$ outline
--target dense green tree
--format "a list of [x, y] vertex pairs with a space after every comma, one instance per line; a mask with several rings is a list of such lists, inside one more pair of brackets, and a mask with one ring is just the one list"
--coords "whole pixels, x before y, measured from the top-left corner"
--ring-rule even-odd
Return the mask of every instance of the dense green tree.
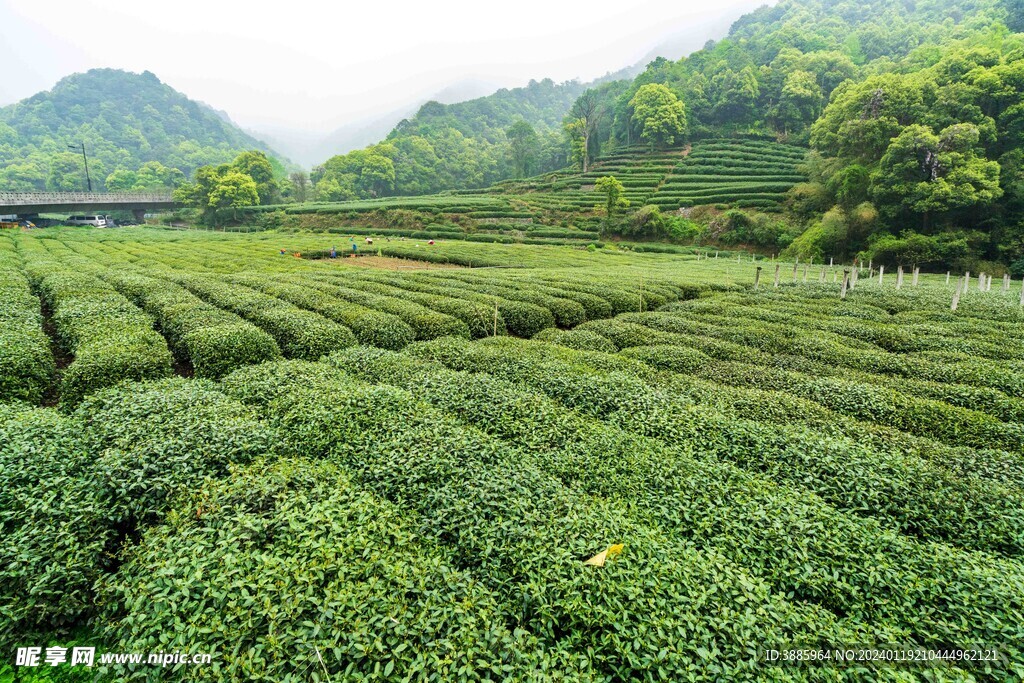
[[776, 119], [784, 133], [789, 133], [790, 126], [805, 127], [814, 121], [820, 112], [823, 96], [814, 74], [807, 71], [796, 70], [789, 73], [782, 88], [777, 107]]
[[714, 103], [712, 113], [715, 120], [720, 124], [728, 126], [747, 124], [752, 121], [757, 104], [759, 92], [759, 87], [755, 71], [749, 65], [738, 72], [726, 66], [713, 77], [711, 83], [714, 94]]
[[81, 155], [61, 152], [50, 157], [49, 173], [46, 178], [46, 189], [52, 191], [85, 191], [87, 187], [86, 176], [84, 166], [84, 161]]
[[291, 198], [298, 202], [306, 202], [310, 197], [310, 182], [309, 175], [302, 171], [297, 171], [290, 174], [288, 180]]
[[595, 190], [605, 196], [605, 212], [607, 220], [610, 222], [618, 208], [624, 208], [629, 206], [629, 200], [623, 197], [624, 185], [613, 176], [601, 176], [595, 183]]
[[570, 144], [572, 158], [579, 162], [584, 173], [588, 171], [590, 159], [596, 148], [600, 149], [595, 136], [599, 125], [604, 118], [607, 112], [605, 104], [593, 89], [587, 89], [573, 104], [563, 124], [565, 132]]
[[259, 204], [271, 204], [275, 202], [279, 192], [279, 186], [275, 179], [274, 170], [267, 155], [263, 152], [258, 150], [248, 150], [238, 155], [232, 162], [232, 168], [251, 178], [255, 183], [259, 198]]
[[137, 171], [119, 169], [108, 175], [105, 181], [105, 186], [108, 191], [136, 191], [172, 189], [185, 182], [184, 175], [177, 168], [169, 168], [158, 162], [153, 161], [144, 163]]
[[395, 169], [393, 161], [388, 157], [377, 154], [371, 154], [366, 157], [361, 169], [358, 182], [358, 186], [372, 197], [383, 196], [394, 187], [395, 177]]
[[[42, 92], [20, 102], [0, 108], [0, 182], [5, 189], [37, 190], [50, 189], [85, 189], [81, 155], [77, 157], [79, 183], [74, 181], [75, 172], [66, 145], [85, 142], [94, 190], [104, 190], [106, 178], [119, 171], [137, 174], [135, 179], [122, 173], [113, 177], [117, 189], [172, 187], [200, 166], [225, 163], [247, 149], [268, 149], [205, 105], [192, 101], [163, 83], [150, 73], [135, 74], [111, 69], [96, 69], [60, 80], [51, 91]], [[148, 169], [149, 162], [179, 171], [172, 179], [161, 174], [158, 181]], [[283, 177], [286, 171], [277, 159], [269, 158], [276, 177]]]
[[958, 124], [947, 128], [937, 135], [925, 126], [914, 124], [906, 128], [892, 142], [880, 162], [878, 171], [873, 181], [873, 193], [876, 203], [891, 215], [918, 214], [922, 216], [926, 227], [930, 216], [954, 210], [986, 205], [1003, 195], [999, 183], [999, 164], [977, 155], [979, 136], [978, 128], [972, 124]]
[[202, 223], [210, 224], [218, 224], [222, 217], [221, 211], [225, 209], [236, 209], [258, 205], [260, 201], [257, 183], [252, 177], [242, 172], [233, 164], [222, 164], [218, 166], [203, 166], [197, 169], [194, 175], [194, 182], [182, 184], [174, 190], [174, 197], [177, 201], [200, 210]]
[[213, 186], [208, 199], [209, 205], [212, 209], [241, 208], [257, 205], [260, 200], [257, 183], [248, 175], [237, 170], [229, 170], [218, 176], [217, 181]]
[[1007, 25], [1011, 31], [1018, 32], [1024, 32], [1024, 0], [1001, 0], [1001, 4], [1007, 14]]
[[539, 140], [535, 130], [526, 120], [521, 119], [513, 123], [506, 132], [506, 136], [509, 142], [514, 177], [520, 178], [529, 175], [537, 159], [539, 144]]
[[687, 126], [683, 104], [675, 94], [664, 85], [654, 83], [641, 86], [629, 102], [633, 115], [640, 128], [640, 137], [654, 146], [669, 146], [686, 134]]

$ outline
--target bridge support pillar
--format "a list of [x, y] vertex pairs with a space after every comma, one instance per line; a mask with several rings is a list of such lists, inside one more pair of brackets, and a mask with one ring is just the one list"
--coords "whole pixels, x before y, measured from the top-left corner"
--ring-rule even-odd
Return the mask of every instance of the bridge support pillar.
[[144, 223], [144, 219], [146, 211], [145, 209], [132, 209], [132, 213], [135, 220], [136, 221], [141, 224]]

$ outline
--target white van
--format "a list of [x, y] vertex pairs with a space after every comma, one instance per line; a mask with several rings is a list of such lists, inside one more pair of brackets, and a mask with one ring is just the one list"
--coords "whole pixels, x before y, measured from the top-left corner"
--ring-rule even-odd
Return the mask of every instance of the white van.
[[86, 225], [97, 227], [107, 227], [107, 221], [104, 215], [77, 215], [68, 217], [66, 224], [79, 226]]

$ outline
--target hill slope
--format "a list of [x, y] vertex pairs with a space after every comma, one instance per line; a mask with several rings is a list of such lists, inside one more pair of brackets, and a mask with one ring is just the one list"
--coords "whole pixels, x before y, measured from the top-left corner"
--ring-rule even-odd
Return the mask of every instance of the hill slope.
[[137, 171], [147, 163], [145, 184], [167, 184], [190, 174], [201, 165], [228, 162], [243, 150], [256, 149], [270, 152], [266, 145], [242, 131], [227, 118], [206, 105], [194, 101], [165, 84], [149, 71], [137, 74], [111, 69], [97, 69], [64, 78], [49, 91], [41, 92], [15, 104], [0, 109], [0, 187], [11, 190], [75, 190], [84, 188], [83, 156], [67, 147], [84, 141], [89, 157], [89, 169], [94, 189], [105, 189], [106, 178], [115, 171]]
[[[589, 86], [575, 81], [558, 84], [546, 79], [530, 82], [527, 87], [500, 90], [492, 95], [454, 104], [427, 102], [410, 118], [402, 120], [380, 144], [329, 159], [312, 173], [320, 199], [336, 201], [375, 196], [425, 194], [449, 189], [480, 188], [509, 177], [553, 170], [566, 165], [566, 155], [562, 139], [561, 120], [574, 101]], [[512, 126], [527, 124], [522, 147], [524, 153], [519, 159], [520, 173], [516, 172], [517, 161], [508, 134]]]

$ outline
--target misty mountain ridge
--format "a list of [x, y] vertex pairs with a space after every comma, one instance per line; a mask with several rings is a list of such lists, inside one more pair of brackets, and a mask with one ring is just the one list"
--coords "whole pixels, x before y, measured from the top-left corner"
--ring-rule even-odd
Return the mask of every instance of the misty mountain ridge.
[[229, 162], [242, 151], [255, 149], [268, 153], [279, 174], [284, 175], [287, 163], [262, 141], [240, 129], [225, 112], [186, 97], [146, 70], [140, 74], [114, 69], [95, 69], [63, 78], [52, 88], [0, 109], [0, 186], [7, 190], [78, 190], [86, 184], [82, 154], [69, 147], [84, 143], [89, 161], [89, 179], [94, 189], [107, 189], [107, 178], [116, 172], [135, 173], [145, 166], [147, 186], [171, 185], [182, 177], [189, 177], [199, 166]]

